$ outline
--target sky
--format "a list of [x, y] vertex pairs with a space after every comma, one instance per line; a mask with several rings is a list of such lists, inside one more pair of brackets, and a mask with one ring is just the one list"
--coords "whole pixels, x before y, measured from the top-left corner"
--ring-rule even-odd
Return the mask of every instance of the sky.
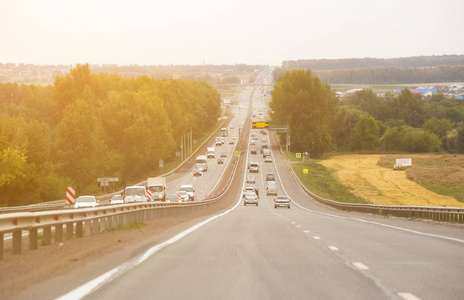
[[45, 65], [88, 63], [92, 64], [145, 65], [159, 65], [242, 64], [280, 66], [283, 60], [311, 59], [358, 58], [368, 57], [381, 58], [406, 57], [411, 56], [464, 54], [464, 0], [287, 0], [283, 1], [239, 0], [226, 1], [216, 0], [46, 0], [0, 0], [0, 63], [27, 63]]

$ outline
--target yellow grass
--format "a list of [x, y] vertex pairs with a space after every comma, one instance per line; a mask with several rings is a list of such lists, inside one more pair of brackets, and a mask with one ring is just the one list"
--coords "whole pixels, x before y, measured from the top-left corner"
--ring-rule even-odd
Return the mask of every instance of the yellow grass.
[[431, 192], [415, 182], [408, 179], [405, 171], [395, 171], [391, 168], [382, 167], [376, 164], [383, 155], [339, 155], [320, 162], [326, 167], [331, 168], [336, 170], [335, 175], [340, 182], [345, 185], [353, 188], [352, 193], [365, 199], [370, 203], [384, 205], [399, 205], [430, 206], [464, 207], [464, 204], [451, 197], [444, 196]]

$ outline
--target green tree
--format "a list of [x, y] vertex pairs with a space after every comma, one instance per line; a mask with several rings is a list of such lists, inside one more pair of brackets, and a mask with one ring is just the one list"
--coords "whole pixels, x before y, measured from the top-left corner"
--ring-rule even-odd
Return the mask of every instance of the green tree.
[[373, 116], [369, 117], [361, 115], [355, 127], [351, 136], [350, 142], [351, 150], [356, 151], [362, 150], [367, 151], [371, 151], [377, 149], [379, 145], [380, 131], [380, 127], [378, 123]]
[[312, 76], [311, 71], [307, 70], [296, 70], [287, 73], [276, 81], [272, 95], [272, 100], [270, 104], [271, 109], [275, 112], [271, 118], [272, 122], [289, 124], [291, 132], [291, 148], [295, 151], [308, 151], [316, 157], [321, 155], [332, 148], [331, 121], [339, 100], [327, 84], [322, 84], [319, 78]]
[[372, 90], [368, 89], [366, 90], [362, 90], [352, 94], [348, 95], [343, 98], [343, 102], [360, 110], [364, 111], [378, 120], [385, 120], [389, 118], [388, 109], [385, 101], [381, 97], [376, 95]]
[[423, 128], [427, 131], [436, 134], [443, 141], [446, 137], [447, 132], [451, 130], [452, 128], [451, 122], [447, 119], [443, 119], [431, 118], [424, 123]]
[[19, 178], [26, 178], [27, 158], [25, 154], [25, 150], [23, 150], [16, 148], [7, 147], [7, 148], [0, 150], [0, 187], [10, 184], [13, 181]]
[[101, 127], [92, 106], [88, 104], [85, 100], [78, 98], [64, 110], [63, 118], [58, 127], [58, 139], [56, 143], [56, 155], [57, 161], [61, 166], [61, 174], [67, 177], [72, 177], [77, 188], [85, 191], [90, 186], [96, 183], [97, 178], [103, 175], [108, 167], [107, 163], [111, 154], [110, 150], [104, 142]]
[[348, 150], [350, 146], [351, 135], [357, 122], [359, 121], [360, 117], [364, 112], [360, 110], [346, 106], [340, 106], [334, 116], [333, 121], [333, 134], [337, 151], [338, 150]]
[[387, 103], [390, 107], [393, 119], [400, 119], [404, 120], [407, 124], [413, 127], [421, 127], [424, 121], [424, 118], [422, 113], [423, 101], [420, 95], [412, 93], [409, 89], [405, 89], [397, 96], [391, 96], [387, 97]]

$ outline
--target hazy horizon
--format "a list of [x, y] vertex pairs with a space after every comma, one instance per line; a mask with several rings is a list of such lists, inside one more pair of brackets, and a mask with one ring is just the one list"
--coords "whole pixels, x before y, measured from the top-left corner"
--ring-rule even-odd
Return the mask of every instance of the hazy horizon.
[[130, 65], [182, 65], [221, 64], [280, 65], [285, 60], [353, 58], [391, 58], [417, 56], [464, 55], [464, 42], [462, 36], [464, 4], [459, 0], [425, 1], [412, 0], [406, 1], [393, 0], [388, 2], [355, 0], [341, 1], [286, 1], [285, 6], [279, 1], [246, 1], [240, 0], [224, 3], [210, 0], [184, 1], [162, 0], [158, 1], [142, 0], [125, 1], [95, 0], [65, 1], [43, 0], [1, 0], [0, 5], [0, 35], [2, 39], [0, 50], [0, 63], [21, 63], [43, 65], [74, 65], [80, 63]]

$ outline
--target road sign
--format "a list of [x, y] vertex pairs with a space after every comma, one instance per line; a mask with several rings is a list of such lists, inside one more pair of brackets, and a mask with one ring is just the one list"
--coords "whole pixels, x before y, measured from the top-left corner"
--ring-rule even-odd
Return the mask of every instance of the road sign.
[[252, 128], [259, 129], [267, 128], [269, 127], [269, 123], [267, 122], [252, 122]]
[[178, 202], [182, 202], [182, 199], [181, 194], [177, 194], [178, 198]]
[[301, 153], [296, 153], [296, 158], [301, 158]]
[[75, 189], [72, 187], [67, 187], [66, 194], [66, 202], [71, 205], [75, 203]]
[[308, 174], [308, 169], [303, 169], [303, 174]]
[[151, 198], [152, 194], [150, 190], [148, 189], [147, 188], [146, 193], [147, 201], [151, 201]]
[[159, 167], [162, 168], [164, 167], [164, 162], [161, 158], [159, 161]]
[[235, 157], [240, 157], [240, 151], [235, 151], [234, 154]]

